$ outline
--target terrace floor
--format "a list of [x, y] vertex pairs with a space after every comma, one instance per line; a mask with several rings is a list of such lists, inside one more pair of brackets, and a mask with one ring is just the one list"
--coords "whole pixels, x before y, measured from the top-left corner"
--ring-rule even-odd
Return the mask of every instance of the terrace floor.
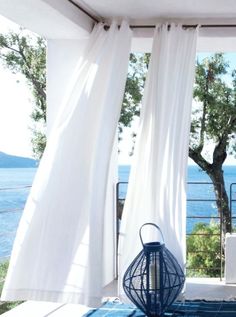
[[[45, 302], [28, 301], [7, 312], [1, 315], [4, 317], [69, 317], [82, 317], [90, 308], [82, 305]], [[187, 278], [186, 289], [186, 299], [194, 300], [197, 299], [225, 301], [236, 300], [236, 284], [225, 284], [224, 280], [221, 281], [217, 278]], [[114, 284], [107, 288], [107, 295], [111, 296], [115, 296], [116, 285]]]

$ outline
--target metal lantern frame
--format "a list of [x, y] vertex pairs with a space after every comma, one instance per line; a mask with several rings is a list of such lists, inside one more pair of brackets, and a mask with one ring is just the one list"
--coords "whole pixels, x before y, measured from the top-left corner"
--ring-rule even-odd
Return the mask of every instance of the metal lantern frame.
[[[143, 249], [134, 259], [128, 268], [123, 278], [123, 288], [128, 298], [149, 317], [163, 316], [167, 308], [173, 303], [180, 293], [183, 287], [185, 280], [184, 272], [183, 271], [173, 254], [165, 247], [163, 234], [159, 226], [153, 223], [146, 223], [139, 229], [139, 234]], [[158, 241], [143, 243], [142, 232], [143, 227], [148, 225], [154, 227], [159, 231], [162, 241]]]

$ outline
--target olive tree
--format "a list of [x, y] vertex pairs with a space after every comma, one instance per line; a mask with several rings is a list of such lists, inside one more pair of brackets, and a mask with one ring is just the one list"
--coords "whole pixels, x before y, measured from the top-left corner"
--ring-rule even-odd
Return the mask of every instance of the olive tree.
[[10, 32], [6, 34], [0, 34], [0, 60], [4, 66], [14, 73], [21, 73], [26, 79], [27, 83], [31, 90], [34, 101], [34, 105], [32, 113], [32, 119], [34, 124], [32, 130], [33, 134], [32, 138], [33, 152], [36, 158], [40, 158], [41, 157], [46, 144], [45, 128], [46, 124], [46, 41], [42, 38], [28, 32], [20, 28], [18, 32]]
[[[196, 72], [194, 92], [194, 97], [197, 102], [197, 105], [192, 114], [191, 134], [189, 150], [189, 155], [200, 168], [208, 174], [213, 184], [215, 192], [217, 205], [219, 213], [222, 213], [223, 223], [223, 231], [228, 233], [231, 229], [231, 222], [228, 197], [225, 186], [223, 166], [228, 154], [235, 152], [236, 113], [236, 90], [235, 71], [231, 74], [228, 72], [229, 66], [225, 60], [223, 54], [216, 54], [199, 62], [198, 60], [196, 67]], [[208, 149], [207, 154], [204, 150], [211, 142], [211, 150]]]

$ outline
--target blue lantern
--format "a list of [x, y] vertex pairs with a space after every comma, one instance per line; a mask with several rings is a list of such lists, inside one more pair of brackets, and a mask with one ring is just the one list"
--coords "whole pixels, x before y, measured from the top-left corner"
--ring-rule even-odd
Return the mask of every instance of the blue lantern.
[[[173, 303], [180, 293], [183, 287], [185, 280], [184, 273], [173, 254], [165, 247], [163, 235], [160, 229], [156, 224], [150, 223], [146, 223], [139, 230], [140, 239], [144, 249], [139, 253], [130, 265], [124, 275], [123, 280], [123, 288], [128, 298], [149, 317], [163, 316], [164, 313], [168, 307]], [[152, 225], [159, 231], [162, 238], [162, 242], [156, 242], [143, 243], [142, 234], [142, 228], [147, 225]]]

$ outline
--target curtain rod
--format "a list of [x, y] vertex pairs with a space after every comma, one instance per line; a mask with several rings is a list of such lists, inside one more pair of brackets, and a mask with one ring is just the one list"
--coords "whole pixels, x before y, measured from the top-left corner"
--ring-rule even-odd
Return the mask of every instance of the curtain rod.
[[[236, 24], [203, 24], [198, 26], [201, 28], [225, 28], [236, 27]], [[155, 29], [156, 25], [130, 25], [129, 27], [132, 29]], [[182, 25], [183, 29], [185, 29], [195, 28], [199, 25], [197, 24], [184, 24]], [[107, 30], [111, 27], [109, 25], [105, 25], [104, 28], [106, 30]], [[170, 25], [168, 25], [168, 30], [170, 27]]]
[[[101, 22], [98, 18], [88, 12], [88, 11], [83, 8], [73, 0], [67, 0], [78, 9], [84, 13], [96, 23], [97, 23]], [[223, 28], [236, 27], [236, 24], [200, 24], [199, 27], [202, 28]], [[151, 29], [156, 27], [156, 25], [130, 25], [130, 28], [135, 29], [141, 28]], [[183, 24], [183, 28], [193, 28], [198, 26], [198, 24], [192, 24], [194, 25], [188, 24], [184, 25]], [[106, 26], [107, 30], [109, 27], [110, 26]]]
[[[221, 28], [236, 27], [236, 24], [203, 24], [199, 24], [199, 26], [201, 28]], [[134, 29], [141, 28], [147, 28], [151, 29], [156, 27], [156, 25], [130, 25], [130, 28]], [[198, 25], [198, 24], [183, 24], [183, 28], [196, 28]]]

